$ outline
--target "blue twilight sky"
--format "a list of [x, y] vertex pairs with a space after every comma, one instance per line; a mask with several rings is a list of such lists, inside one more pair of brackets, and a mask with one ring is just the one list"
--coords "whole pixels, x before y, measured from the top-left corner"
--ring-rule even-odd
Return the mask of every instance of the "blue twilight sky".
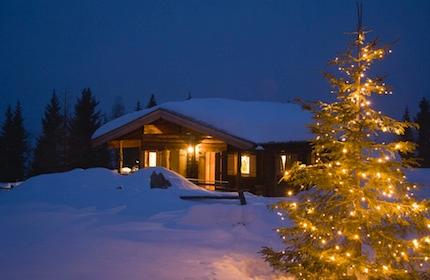
[[[228, 0], [224, 1], [194, 0], [169, 1], [161, 0], [112, 1], [78, 0], [69, 1], [53, 0], [1, 0], [0, 8], [0, 121], [6, 105], [19, 100], [23, 103], [27, 126], [34, 136], [40, 129], [40, 117], [54, 87], [61, 95], [66, 89], [76, 98], [83, 87], [90, 87], [100, 101], [101, 109], [108, 113], [116, 96], [122, 96], [128, 111], [138, 99], [145, 105], [150, 94], [155, 92], [158, 102], [184, 99], [190, 90], [193, 97], [221, 97], [241, 99], [286, 101], [299, 97], [310, 99], [328, 99], [330, 89], [321, 73], [328, 69], [327, 62], [346, 47], [349, 36], [344, 34], [355, 28], [355, 1], [343, 0], [312, 1], [308, 0]], [[400, 116], [406, 104], [415, 112], [418, 101], [424, 96], [430, 97], [430, 0], [385, 0], [364, 1], [364, 23], [374, 31], [370, 35], [388, 43], [396, 41], [392, 55], [377, 67], [378, 73], [386, 74], [387, 82], [393, 86], [395, 95], [377, 100], [376, 105], [391, 115]]]

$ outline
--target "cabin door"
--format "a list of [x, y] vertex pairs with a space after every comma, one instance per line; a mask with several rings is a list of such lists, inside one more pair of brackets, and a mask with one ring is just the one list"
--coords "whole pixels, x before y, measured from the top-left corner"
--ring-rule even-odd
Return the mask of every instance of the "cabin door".
[[198, 169], [198, 177], [199, 181], [203, 181], [209, 183], [214, 183], [215, 179], [216, 153], [214, 152], [204, 152], [199, 156]]

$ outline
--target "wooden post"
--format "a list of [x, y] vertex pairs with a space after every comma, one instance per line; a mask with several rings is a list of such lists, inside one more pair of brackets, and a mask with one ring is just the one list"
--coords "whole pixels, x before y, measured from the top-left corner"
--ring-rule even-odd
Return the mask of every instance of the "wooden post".
[[243, 191], [240, 191], [239, 189], [238, 194], [238, 195], [240, 202], [241, 205], [245, 205], [247, 204], [246, 199], [244, 195]]
[[121, 174], [123, 166], [123, 142], [124, 141], [120, 140], [119, 145], [119, 157], [118, 172]]
[[139, 148], [139, 168], [144, 168], [145, 166], [145, 155], [143, 146], [144, 132], [144, 128], [142, 128], [141, 132], [141, 136]]
[[239, 191], [241, 188], [240, 184], [241, 172], [241, 155], [242, 155], [240, 150], [238, 150], [237, 155], [237, 167], [236, 182], [236, 186], [238, 189]]

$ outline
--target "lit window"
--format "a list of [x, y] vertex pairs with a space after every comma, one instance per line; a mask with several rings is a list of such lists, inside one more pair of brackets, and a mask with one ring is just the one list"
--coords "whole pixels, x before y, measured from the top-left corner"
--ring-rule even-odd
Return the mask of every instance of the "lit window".
[[286, 153], [288, 154], [281, 154], [280, 157], [280, 163], [279, 161], [280, 166], [279, 171], [283, 173], [284, 172], [293, 166], [294, 163], [297, 162], [298, 159], [297, 154], [292, 154]]
[[246, 175], [250, 175], [250, 156], [246, 155], [242, 155], [241, 158], [241, 174]]
[[281, 155], [281, 171], [285, 171], [286, 167], [287, 156], [285, 155]]
[[149, 152], [149, 159], [148, 164], [149, 162], [149, 167], [156, 167], [157, 165], [157, 152]]

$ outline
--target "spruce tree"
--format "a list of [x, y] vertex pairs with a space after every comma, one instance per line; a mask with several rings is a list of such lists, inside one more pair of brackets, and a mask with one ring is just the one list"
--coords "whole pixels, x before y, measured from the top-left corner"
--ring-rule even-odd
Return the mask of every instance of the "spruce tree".
[[142, 108], [140, 101], [137, 101], [134, 109], [135, 111], [139, 111], [143, 109]]
[[109, 162], [109, 155], [105, 147], [97, 148], [93, 148], [91, 144], [91, 136], [101, 124], [101, 113], [97, 109], [98, 103], [89, 88], [87, 88], [82, 91], [80, 98], [78, 99], [74, 109], [74, 115], [71, 121], [70, 128], [70, 160], [71, 168], [86, 168], [98, 166], [107, 166]]
[[9, 164], [9, 159], [13, 157], [12, 146], [14, 140], [13, 137], [13, 113], [10, 104], [5, 111], [5, 116], [4, 121], [1, 128], [0, 141], [0, 182], [14, 181], [11, 178], [11, 171], [12, 173], [11, 167]]
[[390, 50], [378, 47], [377, 41], [365, 42], [366, 32], [359, 22], [355, 40], [349, 50], [332, 62], [341, 71], [340, 75], [326, 74], [337, 100], [331, 103], [319, 102], [304, 105], [313, 113], [314, 119], [311, 129], [316, 136], [313, 142], [315, 162], [307, 166], [298, 164], [285, 174], [285, 180], [307, 190], [300, 193], [294, 198], [277, 203], [274, 207], [282, 220], [288, 219], [288, 223], [277, 229], [284, 244], [284, 250], [264, 248], [262, 252], [266, 260], [275, 268], [289, 273], [299, 279], [425, 279], [429, 278], [430, 236], [429, 201], [415, 199], [414, 193], [416, 185], [407, 181], [404, 172], [407, 164], [398, 156], [398, 152], [411, 152], [414, 146], [404, 141], [387, 142], [380, 140], [381, 135], [401, 134], [412, 124], [395, 120], [372, 108], [371, 96], [391, 94], [390, 90], [380, 77], [371, 77], [369, 70], [373, 62], [383, 58]]
[[65, 166], [64, 145], [65, 138], [64, 123], [64, 118], [58, 97], [54, 91], [50, 100], [50, 103], [46, 106], [43, 119], [42, 117], [42, 134], [37, 140], [36, 148], [35, 148], [31, 171], [32, 175], [63, 171]]
[[[400, 141], [401, 141], [407, 142], [416, 144], [415, 143], [413, 131], [411, 127], [406, 127], [404, 133], [399, 137]], [[411, 120], [408, 107], [406, 106], [403, 116], [402, 120], [405, 122], [409, 123], [412, 121]], [[414, 153], [410, 152], [408, 153], [400, 153], [401, 156], [405, 159], [413, 159], [414, 157]], [[411, 164], [415, 164], [415, 161], [410, 161]]]
[[111, 120], [115, 119], [125, 114], [125, 107], [122, 98], [123, 97], [117, 96], [115, 99], [111, 112], [110, 117]]
[[416, 117], [416, 121], [419, 127], [418, 130], [418, 137], [417, 141], [418, 147], [418, 159], [421, 167], [430, 167], [430, 109], [429, 102], [425, 97], [420, 101], [419, 106], [420, 109]]
[[69, 97], [69, 93], [66, 89], [63, 96], [62, 107], [62, 115], [63, 121], [62, 134], [63, 142], [61, 146], [61, 152], [60, 152], [63, 156], [64, 157], [62, 170], [67, 170], [70, 168], [69, 147], [70, 136], [69, 131], [70, 133], [71, 111], [71, 106]]
[[10, 181], [8, 182], [24, 180], [25, 172], [28, 148], [27, 139], [27, 133], [24, 127], [24, 122], [22, 114], [22, 105], [18, 101], [13, 112], [9, 105], [5, 114], [5, 120], [3, 124], [0, 137], [1, 139], [2, 148], [1, 173], [0, 181]]
[[157, 104], [154, 94], [151, 94], [150, 98], [147, 104], [146, 108], [151, 108], [155, 106], [157, 106]]

